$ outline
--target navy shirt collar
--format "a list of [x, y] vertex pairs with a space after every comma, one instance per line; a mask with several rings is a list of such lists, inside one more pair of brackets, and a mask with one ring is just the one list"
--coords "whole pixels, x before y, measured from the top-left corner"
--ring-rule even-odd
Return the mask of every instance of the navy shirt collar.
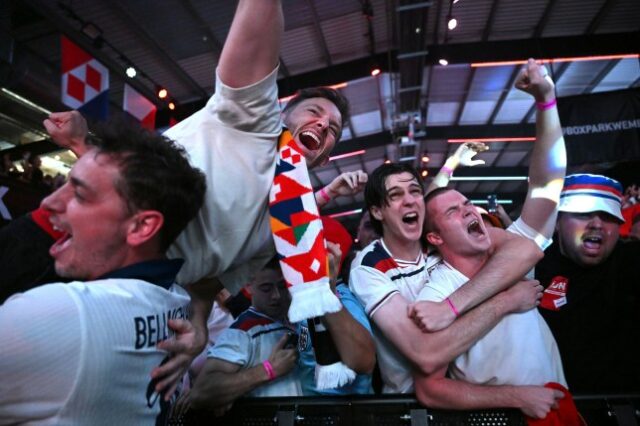
[[124, 267], [110, 272], [97, 279], [115, 279], [119, 278], [134, 279], [139, 279], [150, 283], [155, 284], [167, 289], [174, 284], [178, 273], [184, 262], [184, 259], [159, 259], [155, 260], [145, 261], [129, 265]]

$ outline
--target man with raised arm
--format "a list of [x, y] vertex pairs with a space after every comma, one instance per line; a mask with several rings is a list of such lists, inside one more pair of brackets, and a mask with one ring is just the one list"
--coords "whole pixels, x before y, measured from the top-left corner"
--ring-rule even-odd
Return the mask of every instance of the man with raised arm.
[[[558, 408], [556, 399], [564, 397], [559, 390], [542, 387], [549, 382], [566, 385], [559, 353], [556, 343], [548, 327], [536, 309], [506, 316], [467, 351], [455, 359], [448, 367], [448, 378], [446, 366], [431, 374], [417, 373], [415, 377], [416, 393], [421, 402], [431, 407], [454, 409], [472, 409], [498, 407], [520, 408], [526, 415], [543, 419], [552, 408]], [[419, 294], [418, 300], [445, 301], [456, 316], [460, 313], [456, 304], [460, 298], [468, 297], [463, 291], [467, 284], [487, 262], [493, 249], [492, 238], [475, 208], [466, 197], [454, 190], [442, 188], [426, 197], [426, 237], [428, 242], [437, 248], [442, 258], [431, 273], [429, 282]], [[532, 95], [537, 105], [537, 138], [531, 157], [528, 191], [521, 216], [506, 230], [533, 240], [543, 251], [550, 244], [557, 213], [557, 208], [566, 168], [566, 156], [562, 132], [555, 102], [554, 86], [543, 67], [530, 59], [516, 82], [516, 87]], [[419, 302], [410, 313], [418, 322], [422, 308]], [[458, 288], [462, 295], [452, 298]]]
[[[249, 280], [251, 273], [259, 270], [274, 254], [267, 204], [276, 164], [277, 142], [284, 126], [288, 127], [309, 167], [326, 164], [348, 118], [348, 102], [338, 91], [325, 88], [304, 89], [288, 102], [284, 110], [280, 110], [277, 91], [278, 59], [284, 27], [282, 7], [280, 0], [240, 0], [218, 63], [215, 93], [205, 107], [166, 132], [166, 136], [175, 140], [187, 150], [191, 163], [205, 172], [208, 184], [204, 207], [168, 251], [170, 257], [184, 258], [185, 264], [178, 277], [178, 282], [186, 286], [193, 298], [193, 321], [198, 331], [197, 344], [185, 354], [177, 356], [153, 375], [169, 375], [157, 385], [159, 390], [175, 382], [190, 363], [190, 358], [200, 353], [206, 342], [206, 322], [215, 294], [224, 286], [235, 295]], [[45, 124], [53, 139], [82, 155], [84, 132], [78, 131], [70, 112], [53, 115]], [[352, 193], [360, 188], [367, 178], [363, 173], [339, 177], [316, 196], [317, 200], [327, 201], [330, 197]]]
[[[385, 393], [407, 393], [413, 390], [412, 368], [428, 373], [440, 368], [465, 351], [483, 334], [492, 327], [507, 313], [532, 309], [542, 288], [533, 282], [524, 282], [498, 295], [443, 331], [424, 335], [407, 315], [408, 308], [428, 279], [428, 263], [421, 244], [424, 216], [424, 193], [421, 178], [412, 167], [400, 164], [383, 164], [372, 173], [365, 188], [365, 200], [374, 228], [381, 238], [374, 241], [358, 254], [352, 264], [349, 285], [371, 319]], [[469, 284], [480, 289], [490, 288], [497, 282], [505, 288], [520, 279], [543, 254], [531, 241], [504, 233], [495, 236], [500, 246], [485, 269]], [[465, 155], [446, 162], [453, 168]], [[519, 265], [518, 270], [507, 271], [505, 266], [513, 263]], [[439, 172], [451, 176], [451, 168], [444, 168]], [[432, 303], [434, 310], [438, 311], [438, 304]]]

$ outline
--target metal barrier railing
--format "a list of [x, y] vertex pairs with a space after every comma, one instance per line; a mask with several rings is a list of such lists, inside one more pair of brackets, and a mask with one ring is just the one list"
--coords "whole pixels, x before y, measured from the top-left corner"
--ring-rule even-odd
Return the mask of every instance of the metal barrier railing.
[[[498, 408], [485, 410], [465, 411], [437, 410], [422, 406], [414, 398], [398, 396], [351, 396], [346, 397], [254, 398], [248, 398], [237, 401], [232, 409], [223, 417], [215, 417], [212, 412], [198, 411], [189, 413], [181, 422], [185, 425], [278, 426], [344, 426], [348, 425], [399, 426], [516, 426], [528, 424], [519, 410]], [[606, 395], [588, 396], [574, 397], [578, 409], [589, 426], [640, 426], [640, 395]]]

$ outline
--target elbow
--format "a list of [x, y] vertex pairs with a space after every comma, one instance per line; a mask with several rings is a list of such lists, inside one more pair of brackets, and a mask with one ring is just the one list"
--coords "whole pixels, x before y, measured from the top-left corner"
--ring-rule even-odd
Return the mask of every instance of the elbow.
[[441, 408], [438, 399], [434, 397], [430, 386], [429, 379], [424, 377], [418, 378], [418, 376], [414, 376], [415, 387], [415, 391], [416, 399], [424, 406], [431, 408]]
[[376, 358], [373, 344], [369, 345], [365, 345], [360, 350], [352, 352], [352, 355], [342, 361], [352, 370], [358, 374], [371, 374], [375, 366]]
[[419, 369], [420, 373], [428, 376], [429, 375], [433, 374], [437, 371], [442, 368], [442, 366], [448, 363], [443, 361], [432, 355], [428, 355], [430, 356], [423, 357], [418, 364]]

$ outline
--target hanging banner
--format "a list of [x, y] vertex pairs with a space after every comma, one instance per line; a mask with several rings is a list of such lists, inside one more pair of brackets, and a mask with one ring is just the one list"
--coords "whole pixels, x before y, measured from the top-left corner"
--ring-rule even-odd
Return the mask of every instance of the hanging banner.
[[123, 110], [132, 116], [143, 125], [142, 126], [150, 130], [155, 130], [155, 122], [157, 107], [150, 101], [130, 86], [125, 83], [124, 87]]
[[559, 98], [558, 107], [567, 149], [568, 164], [572, 166], [593, 163], [640, 160], [640, 89], [629, 89], [625, 90]]

